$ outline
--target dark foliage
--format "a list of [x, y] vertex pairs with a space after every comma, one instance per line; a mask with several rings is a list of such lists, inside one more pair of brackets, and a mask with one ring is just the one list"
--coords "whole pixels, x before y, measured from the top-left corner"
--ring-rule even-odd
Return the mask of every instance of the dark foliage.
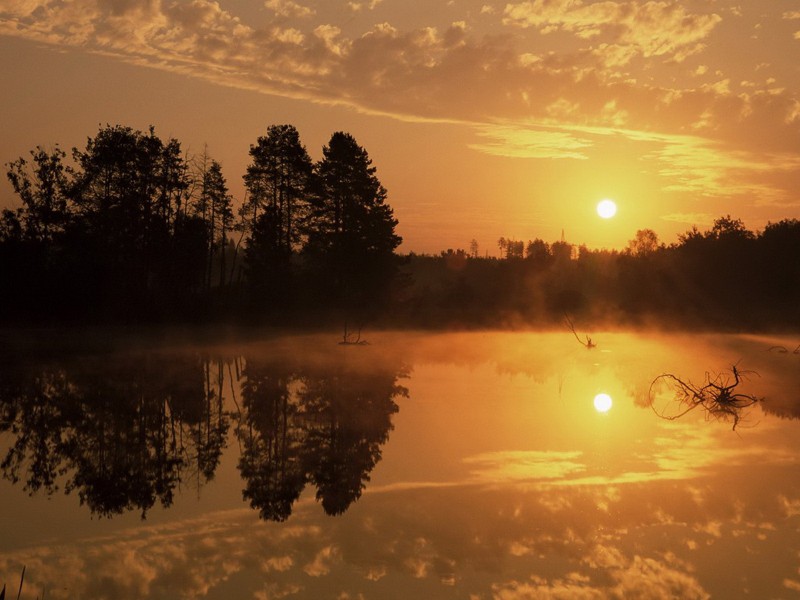
[[590, 250], [561, 241], [550, 244], [538, 239], [528, 243], [524, 259], [513, 253], [505, 258], [478, 258], [462, 250], [449, 250], [438, 256], [412, 255], [402, 271], [413, 284], [406, 289], [397, 322], [434, 327], [545, 325], [560, 323], [565, 312], [598, 323], [635, 325], [657, 323], [707, 328], [744, 329], [795, 326], [800, 322], [800, 265], [795, 258], [800, 252], [800, 221], [792, 219], [768, 224], [762, 232], [749, 232], [738, 218], [722, 217], [706, 232], [694, 229], [681, 236], [676, 244], [664, 247], [650, 229], [638, 232], [625, 251]]
[[22, 205], [15, 210], [5, 210], [0, 217], [0, 273], [2, 317], [5, 322], [130, 322], [222, 319], [236, 315], [282, 323], [301, 320], [311, 313], [323, 321], [345, 314], [361, 323], [385, 304], [399, 262], [394, 252], [401, 240], [395, 233], [397, 223], [366, 151], [347, 133], [334, 133], [321, 161], [313, 165], [293, 125], [273, 125], [250, 149], [252, 160], [244, 177], [248, 195], [234, 221], [233, 203], [220, 164], [206, 155], [185, 159], [177, 139], [161, 140], [151, 127], [147, 133], [118, 125], [102, 127], [83, 149], [73, 149], [69, 165], [65, 151], [38, 149], [8, 165], [7, 176]]
[[120, 126], [107, 126], [87, 141], [85, 150], [73, 149], [73, 166], [64, 166], [65, 153], [58, 149], [48, 153], [39, 148], [33, 152], [31, 165], [22, 158], [9, 166], [8, 176], [23, 205], [14, 216], [7, 212], [0, 238], [0, 264], [3, 268], [3, 286], [13, 292], [4, 298], [6, 314], [40, 320], [128, 320], [153, 319], [194, 309], [206, 269], [207, 228], [200, 217], [188, 207], [189, 176], [176, 139], [164, 143], [151, 129], [147, 134]]
[[207, 156], [185, 159], [177, 141], [121, 126], [102, 127], [82, 150], [73, 149], [69, 165], [65, 151], [38, 149], [8, 165], [7, 176], [22, 205], [0, 215], [0, 316], [5, 323], [127, 322], [237, 319], [285, 325], [348, 324], [357, 329], [367, 323], [443, 327], [559, 324], [564, 313], [614, 324], [666, 323], [713, 328], [795, 327], [800, 319], [800, 223], [793, 218], [769, 224], [760, 232], [749, 231], [739, 219], [721, 216], [707, 232], [694, 228], [666, 247], [651, 229], [638, 230], [625, 251], [590, 250], [565, 242], [498, 240], [502, 258], [480, 258], [476, 239], [468, 250], [449, 250], [438, 256], [398, 256], [397, 221], [368, 154], [349, 133], [334, 132], [316, 164], [312, 162], [293, 125], [274, 125], [249, 149], [252, 160], [244, 177], [248, 194], [236, 218], [221, 166]]
[[323, 159], [315, 166], [316, 188], [306, 229], [307, 241], [304, 252], [308, 269], [311, 274], [309, 293], [312, 297], [325, 298], [331, 307], [343, 311], [346, 317], [361, 321], [374, 316], [377, 310], [385, 308], [391, 282], [396, 274], [398, 260], [394, 252], [402, 240], [395, 232], [398, 221], [394, 218], [392, 209], [386, 202], [387, 192], [376, 176], [376, 170], [366, 151], [348, 133], [338, 132], [332, 135], [328, 145], [323, 148]]

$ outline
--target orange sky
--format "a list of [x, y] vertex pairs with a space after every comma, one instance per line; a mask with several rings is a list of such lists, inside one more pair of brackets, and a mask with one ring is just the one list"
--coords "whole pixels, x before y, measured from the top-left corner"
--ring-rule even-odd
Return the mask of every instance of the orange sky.
[[[1, 117], [0, 162], [12, 161], [37, 145], [79, 146], [103, 124], [125, 124], [142, 130], [152, 123], [161, 137], [176, 136], [189, 152], [201, 152], [204, 144], [221, 163], [232, 190], [240, 200], [248, 149], [270, 124], [294, 123], [314, 160], [334, 130], [349, 131], [369, 151], [400, 222], [401, 251], [434, 252], [478, 240], [481, 253], [497, 254], [497, 238], [558, 240], [563, 229], [569, 242], [619, 249], [641, 228], [652, 228], [668, 243], [693, 225], [705, 228], [717, 217], [729, 213], [757, 230], [770, 221], [800, 216], [800, 5], [796, 0], [735, 2], [728, 0], [534, 0], [529, 2], [366, 0], [362, 1], [210, 0], [4, 0], [0, 8]], [[618, 216], [608, 221], [597, 218], [594, 205], [605, 196], [618, 202]], [[14, 203], [9, 183], [0, 184], [0, 207]]]

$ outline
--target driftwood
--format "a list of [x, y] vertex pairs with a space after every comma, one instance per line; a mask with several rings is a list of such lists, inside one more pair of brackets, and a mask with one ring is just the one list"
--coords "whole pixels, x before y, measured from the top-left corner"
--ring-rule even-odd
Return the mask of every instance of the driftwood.
[[[741, 371], [733, 364], [730, 375], [726, 373], [711, 375], [707, 371], [703, 385], [698, 386], [689, 381], [685, 381], [672, 374], [667, 373], [657, 376], [650, 385], [649, 397], [651, 409], [660, 417], [667, 420], [674, 420], [683, 416], [696, 408], [701, 407], [705, 410], [707, 418], [712, 418], [725, 421], [732, 420], [734, 431], [742, 417], [742, 410], [758, 402], [759, 398], [749, 394], [737, 392], [736, 389], [752, 371]], [[675, 392], [675, 399], [681, 408], [679, 413], [672, 415], [667, 415], [663, 409], [660, 413], [655, 407], [652, 396], [653, 388], [660, 383], [665, 383], [671, 386]]]
[[565, 313], [564, 316], [568, 327], [571, 331], [579, 343], [589, 349], [596, 347], [596, 345], [588, 335], [585, 335], [586, 340], [585, 342], [580, 338], [576, 332], [574, 325], [568, 314]]

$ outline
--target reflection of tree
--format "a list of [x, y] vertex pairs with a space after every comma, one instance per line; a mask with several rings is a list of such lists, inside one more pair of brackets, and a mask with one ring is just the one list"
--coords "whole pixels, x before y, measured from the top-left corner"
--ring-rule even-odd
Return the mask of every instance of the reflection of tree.
[[298, 498], [305, 484], [305, 479], [300, 452], [302, 433], [297, 403], [293, 401], [290, 389], [294, 376], [290, 367], [283, 362], [260, 364], [253, 361], [247, 361], [242, 391], [246, 427], [238, 429], [243, 446], [239, 467], [246, 484], [243, 494], [253, 507], [258, 508], [263, 519], [282, 521], [290, 516], [292, 505]]
[[[229, 386], [235, 400], [233, 365], [197, 355], [163, 355], [141, 352], [132, 354], [39, 360], [0, 360], [0, 434], [11, 434], [0, 452], [0, 475], [32, 493], [74, 492], [93, 514], [109, 516], [137, 509], [144, 516], [157, 502], [166, 507], [171, 506], [176, 488], [187, 478], [195, 478], [199, 485], [213, 478], [225, 447], [230, 426], [230, 414], [223, 406], [223, 389]], [[397, 382], [405, 370], [372, 364], [369, 369], [339, 361], [303, 366], [297, 359], [247, 360], [240, 379], [242, 400], [236, 430], [241, 449], [239, 468], [245, 482], [244, 497], [267, 520], [283, 521], [291, 515], [293, 505], [309, 482], [317, 488], [317, 497], [328, 514], [341, 514], [360, 497], [392, 428], [391, 417], [398, 409], [395, 399], [408, 393]]]
[[64, 471], [60, 461], [68, 450], [60, 425], [66, 421], [74, 401], [71, 388], [62, 372], [55, 370], [30, 375], [21, 369], [7, 372], [14, 378], [3, 376], [0, 380], [0, 431], [11, 433], [17, 437], [0, 464], [0, 469], [5, 477], [16, 483], [25, 475], [24, 488], [32, 493], [42, 488], [49, 492], [57, 490], [56, 480]]
[[106, 516], [136, 509], [144, 514], [158, 501], [166, 507], [172, 503], [174, 490], [191, 466], [196, 463], [199, 478], [207, 480], [212, 477], [218, 463], [229, 423], [228, 417], [222, 413], [219, 393], [210, 387], [210, 365], [196, 357], [157, 357], [150, 355], [133, 355], [106, 359], [95, 357], [33, 366], [8, 365], [0, 373], [0, 432], [10, 432], [15, 438], [0, 464], [2, 475], [14, 482], [24, 479], [25, 489], [32, 493], [43, 488], [50, 495], [62, 484], [67, 493], [74, 490], [93, 513]]
[[387, 440], [391, 426], [391, 417], [398, 409], [393, 397], [407, 394], [407, 390], [396, 384], [397, 374], [390, 372], [376, 372], [356, 373], [340, 368], [333, 372], [306, 372], [305, 377], [305, 388], [301, 396], [309, 419], [307, 442], [307, 465], [310, 481], [317, 486], [317, 497], [328, 514], [342, 514], [353, 501], [360, 497], [370, 473], [381, 457], [381, 447]]
[[390, 416], [399, 410], [394, 398], [407, 395], [407, 390], [396, 382], [404, 373], [399, 369], [378, 368], [367, 372], [339, 363], [332, 367], [293, 368], [285, 362], [260, 363], [249, 359], [245, 370], [243, 427], [239, 429], [244, 448], [240, 462], [240, 470], [246, 482], [244, 495], [266, 520], [285, 520], [306, 484], [311, 483], [317, 487], [317, 496], [327, 514], [341, 514], [361, 496], [370, 473], [381, 458], [381, 446], [387, 441], [392, 425]]

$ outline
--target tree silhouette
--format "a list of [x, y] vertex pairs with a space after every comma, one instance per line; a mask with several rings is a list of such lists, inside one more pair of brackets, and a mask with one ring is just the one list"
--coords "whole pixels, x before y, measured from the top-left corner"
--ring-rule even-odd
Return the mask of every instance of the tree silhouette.
[[247, 275], [255, 301], [273, 305], [289, 303], [293, 295], [292, 266], [292, 256], [302, 245], [301, 227], [307, 214], [312, 174], [312, 162], [305, 148], [301, 143], [297, 130], [292, 125], [273, 125], [268, 128], [267, 135], [258, 138], [257, 143], [250, 148], [251, 161], [244, 179], [249, 195], [241, 213], [246, 217], [251, 234], [246, 253]]
[[[217, 161], [209, 158], [206, 152], [199, 159], [199, 172], [196, 176], [200, 183], [196, 187], [196, 197], [192, 213], [201, 218], [206, 225], [207, 231], [207, 255], [206, 259], [207, 269], [205, 276], [205, 288], [210, 289], [214, 283], [213, 278], [217, 275], [217, 282], [220, 286], [224, 286], [226, 282], [226, 258], [225, 253], [228, 239], [227, 237], [233, 226], [233, 212], [232, 197], [228, 192], [227, 184], [220, 165]], [[219, 259], [219, 272], [214, 272], [213, 267], [215, 258]]]
[[57, 320], [69, 318], [128, 320], [200, 316], [212, 279], [211, 264], [220, 253], [220, 283], [225, 280], [224, 250], [232, 223], [231, 202], [219, 164], [205, 157], [195, 194], [191, 190], [192, 176], [176, 139], [162, 141], [151, 128], [146, 133], [118, 125], [102, 127], [83, 149], [72, 149], [72, 166], [64, 166], [65, 153], [57, 148], [50, 153], [38, 147], [27, 161], [24, 157], [8, 165], [7, 175], [22, 204], [17, 210], [5, 210], [0, 221], [0, 265], [4, 281], [16, 294], [2, 299], [15, 314]]
[[38, 241], [52, 241], [56, 235], [63, 232], [70, 217], [68, 206], [68, 198], [69, 172], [63, 163], [66, 154], [58, 147], [50, 152], [39, 147], [31, 151], [31, 162], [21, 158], [9, 164], [7, 175], [15, 192], [24, 205], [19, 215], [25, 234], [28, 238]]
[[[157, 288], [172, 291], [179, 273], [196, 273], [199, 263], [204, 274], [205, 239], [201, 240], [191, 222], [194, 217], [184, 216], [179, 209], [189, 186], [185, 164], [181, 156], [179, 143], [173, 139], [165, 143], [156, 136], [152, 127], [147, 134], [126, 127], [110, 125], [88, 140], [85, 151], [73, 150], [73, 157], [78, 166], [73, 184], [73, 197], [81, 218], [82, 233], [92, 251], [88, 258], [102, 278], [100, 291], [116, 306], [124, 305], [126, 310], [146, 314]], [[191, 240], [195, 241], [202, 256], [192, 257]], [[164, 261], [164, 257], [171, 257], [178, 262], [178, 268], [172, 268], [171, 261]], [[178, 243], [170, 244], [173, 233]], [[180, 279], [184, 285], [193, 283]]]
[[252, 161], [244, 178], [249, 194], [249, 205], [252, 211], [252, 223], [255, 224], [261, 211], [268, 207], [272, 208], [274, 236], [287, 256], [299, 248], [301, 241], [301, 233], [300, 226], [305, 215], [312, 173], [312, 162], [305, 148], [301, 143], [297, 130], [291, 125], [273, 125], [268, 128], [267, 135], [258, 138], [256, 145], [251, 146], [250, 151]]
[[[565, 310], [600, 319], [639, 322], [649, 317], [666, 318], [689, 325], [750, 327], [792, 325], [800, 319], [800, 267], [794, 258], [800, 251], [800, 227], [794, 218], [768, 224], [762, 232], [748, 230], [740, 219], [728, 215], [716, 219], [708, 231], [694, 227], [666, 246], [651, 229], [639, 229], [624, 251], [593, 250], [561, 240], [549, 244], [538, 238], [526, 244], [503, 236], [498, 243], [504, 260], [478, 257], [478, 240], [472, 240], [468, 250], [445, 251], [442, 256], [395, 255], [400, 242], [394, 216], [369, 155], [349, 133], [335, 132], [322, 150], [323, 158], [313, 165], [293, 125], [271, 125], [250, 149], [251, 162], [244, 177], [247, 193], [235, 223], [231, 198], [221, 166], [205, 152], [198, 158], [185, 157], [177, 140], [119, 125], [105, 125], [68, 159], [64, 150], [37, 148], [7, 166], [7, 177], [20, 203], [0, 213], [0, 318], [7, 322], [77, 323], [269, 318], [273, 323], [310, 325], [344, 320], [347, 332], [379, 316], [386, 323], [436, 326], [522, 322], [553, 324]], [[228, 237], [233, 229], [239, 233], [235, 242]]]
[[653, 253], [657, 251], [659, 247], [659, 242], [657, 234], [651, 229], [641, 229], [636, 231], [634, 239], [630, 240], [627, 247], [627, 251], [634, 256], [645, 256]]
[[367, 153], [349, 133], [335, 132], [323, 150], [323, 158], [316, 166], [318, 190], [315, 196], [308, 225], [307, 253], [312, 262], [318, 293], [347, 309], [363, 312], [366, 307], [383, 299], [396, 272], [397, 263], [394, 251], [402, 240], [395, 232], [397, 221], [390, 206], [386, 202], [387, 192], [376, 176], [376, 169]]

